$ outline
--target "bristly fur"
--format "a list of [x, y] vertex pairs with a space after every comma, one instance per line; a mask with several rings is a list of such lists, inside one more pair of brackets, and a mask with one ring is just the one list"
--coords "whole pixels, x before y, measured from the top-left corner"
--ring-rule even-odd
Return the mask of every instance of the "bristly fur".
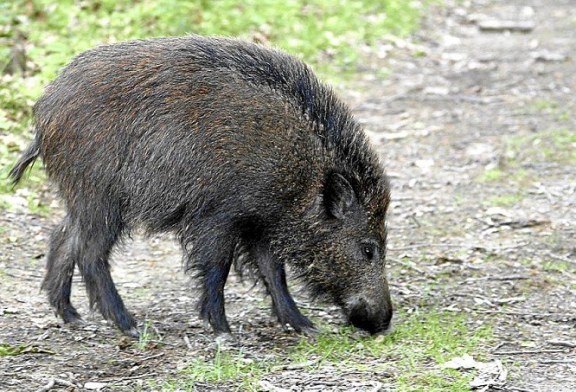
[[29, 145], [25, 151], [23, 152], [21, 157], [13, 168], [10, 170], [9, 175], [12, 179], [13, 185], [16, 185], [21, 179], [24, 173], [31, 164], [33, 164], [40, 154], [38, 141], [36, 137], [33, 142]]
[[108, 258], [115, 245], [137, 226], [151, 232], [175, 232], [182, 246], [187, 268], [201, 282], [200, 314], [218, 332], [230, 332], [225, 315], [223, 289], [232, 264], [262, 280], [272, 298], [273, 308], [280, 322], [303, 332], [314, 326], [299, 312], [287, 288], [285, 265], [292, 265], [314, 295], [328, 298], [341, 306], [352, 322], [372, 332], [385, 329], [392, 314], [384, 267], [386, 233], [385, 218], [389, 197], [387, 179], [377, 157], [346, 105], [299, 60], [279, 51], [234, 39], [191, 36], [127, 42], [99, 47], [80, 54], [63, 71], [34, 106], [36, 138], [10, 174], [16, 183], [33, 160], [41, 155], [49, 177], [65, 202], [67, 214], [52, 236], [43, 288], [48, 292], [50, 303], [66, 322], [80, 317], [70, 302], [71, 278], [76, 262], [85, 281], [91, 302], [124, 332], [133, 334], [137, 323], [126, 310], [110, 276]]
[[[217, 47], [213, 47], [212, 43], [205, 47], [200, 40], [197, 47], [182, 49], [191, 51], [197, 50], [207, 55], [201, 59], [207, 62], [202, 65], [229, 69], [238, 77], [259, 86], [266, 85], [298, 107], [303, 115], [310, 121], [311, 126], [327, 149], [335, 149], [337, 158], [346, 166], [338, 168], [358, 182], [356, 191], [368, 204], [372, 198], [388, 189], [388, 184], [377, 158], [370, 147], [365, 135], [345, 104], [339, 99], [331, 88], [318, 80], [308, 66], [293, 56], [258, 45], [221, 38]], [[183, 42], [189, 44], [184, 37]]]

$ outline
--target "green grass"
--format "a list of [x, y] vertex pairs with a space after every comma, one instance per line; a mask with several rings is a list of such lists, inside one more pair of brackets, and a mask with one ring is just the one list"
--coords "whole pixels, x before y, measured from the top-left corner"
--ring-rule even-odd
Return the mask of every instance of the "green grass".
[[510, 207], [514, 205], [523, 200], [524, 196], [518, 192], [514, 194], [509, 194], [497, 196], [493, 197], [488, 200], [486, 204], [494, 206], [503, 207]]
[[335, 332], [322, 331], [314, 340], [302, 337], [294, 347], [281, 347], [271, 360], [261, 361], [248, 357], [241, 349], [234, 352], [223, 352], [218, 348], [212, 358], [194, 358], [178, 378], [163, 384], [162, 389], [168, 391], [182, 390], [193, 391], [197, 383], [236, 385], [237, 390], [258, 390], [258, 382], [268, 375], [272, 375], [287, 364], [295, 366], [312, 375], [326, 366], [343, 373], [353, 370], [371, 381], [379, 374], [394, 374], [392, 378], [388, 375], [385, 382], [395, 384], [399, 391], [466, 391], [472, 375], [438, 367], [452, 358], [466, 354], [474, 355], [479, 346], [487, 344], [493, 338], [490, 326], [469, 327], [465, 315], [446, 312], [435, 312], [423, 313], [415, 312], [410, 314], [401, 314], [395, 330], [390, 335], [375, 337], [359, 337], [350, 327], [343, 327]]
[[566, 125], [571, 122], [572, 118], [571, 112], [565, 108], [562, 104], [554, 100], [548, 99], [536, 99], [531, 106], [535, 112], [546, 114], [558, 123], [556, 127], [552, 127], [549, 129], [543, 130], [534, 135], [511, 138], [509, 143], [510, 147], [518, 153], [524, 150], [538, 161], [544, 161], [576, 164], [576, 130], [572, 128], [567, 128]]
[[257, 390], [258, 382], [262, 376], [268, 373], [271, 368], [270, 362], [264, 361], [258, 361], [246, 357], [241, 349], [235, 353], [224, 351], [218, 346], [212, 358], [198, 357], [193, 358], [188, 366], [182, 371], [179, 378], [166, 382], [161, 385], [151, 385], [156, 389], [160, 389], [167, 392], [172, 391], [195, 391], [198, 383], [209, 383], [213, 385], [232, 382], [236, 385], [235, 390]]
[[503, 182], [512, 183], [520, 188], [530, 186], [532, 180], [529, 175], [528, 171], [521, 166], [517, 159], [517, 153], [509, 149], [508, 149], [506, 154], [507, 157], [503, 163], [503, 164], [497, 167], [485, 169], [482, 173], [475, 178], [475, 181], [483, 183], [499, 183]]
[[56, 353], [51, 350], [43, 348], [33, 345], [19, 344], [21, 345], [12, 345], [4, 343], [0, 343], [0, 356], [11, 356], [27, 354], [47, 354], [52, 355]]
[[[5, 68], [13, 47], [24, 41], [29, 48], [26, 52], [29, 71], [27, 77], [3, 78], [9, 90], [3, 90], [1, 100], [4, 108], [24, 110], [24, 118], [30, 113], [30, 105], [40, 94], [45, 84], [56, 76], [60, 68], [81, 52], [97, 45], [125, 40], [190, 34], [238, 36], [250, 40], [261, 41], [284, 49], [333, 74], [340, 73], [343, 69], [354, 70], [357, 65], [359, 45], [373, 45], [388, 34], [404, 35], [417, 28], [420, 12], [418, 8], [403, 0], [365, 0], [361, 1], [299, 0], [280, 2], [269, 0], [217, 0], [213, 1], [161, 0], [89, 0], [81, 2], [66, 0], [56, 2], [49, 0], [16, 0], [0, 5], [0, 20], [5, 38], [0, 44], [0, 69]], [[21, 118], [15, 117], [13, 110], [4, 113], [0, 112], [0, 129], [12, 129], [20, 124]]]
[[520, 186], [527, 185], [530, 180], [531, 180], [527, 171], [520, 166], [519, 163], [509, 159], [502, 167], [497, 167], [484, 170], [476, 179], [476, 181], [489, 183], [494, 182], [496, 183], [504, 181]]
[[554, 100], [546, 99], [536, 99], [531, 105], [535, 110], [539, 111], [548, 112], [553, 111], [557, 109], [559, 105], [557, 104], [559, 103]]
[[146, 351], [157, 346], [160, 341], [160, 337], [153, 330], [153, 326], [151, 321], [145, 319], [144, 323], [143, 328], [140, 333], [138, 340], [135, 344], [135, 347], [140, 351]]
[[547, 117], [555, 124], [548, 128], [540, 129], [533, 133], [518, 135], [509, 135], [502, 138], [504, 145], [503, 157], [498, 167], [487, 169], [476, 177], [476, 182], [491, 183], [510, 182], [520, 188], [530, 187], [533, 181], [538, 181], [539, 176], [530, 168], [539, 163], [553, 163], [565, 165], [576, 165], [576, 129], [568, 125], [573, 123], [571, 113], [560, 102], [550, 99], [538, 99], [529, 104], [529, 111], [541, 117]]
[[466, 319], [464, 315], [445, 312], [416, 315], [406, 320], [407, 325], [397, 336], [392, 349], [400, 355], [400, 375], [398, 381], [399, 391], [460, 391], [469, 389], [468, 384], [473, 376], [447, 369], [439, 369], [436, 365], [442, 364], [455, 357], [465, 354], [472, 355], [477, 347], [490, 341], [492, 334], [490, 326], [484, 325], [472, 328], [466, 324]]
[[[55, 2], [50, 0], [17, 0], [1, 6], [3, 24], [10, 26], [8, 34], [15, 36], [22, 30], [33, 45], [30, 50], [29, 55], [44, 77], [53, 78], [60, 67], [69, 61], [74, 54], [99, 44], [137, 38], [195, 33], [205, 35], [222, 35], [237, 36], [271, 43], [316, 64], [327, 59], [339, 66], [354, 66], [358, 58], [356, 49], [359, 45], [374, 44], [386, 34], [404, 35], [414, 30], [418, 24], [420, 10], [408, 2], [401, 0], [365, 0], [361, 1], [331, 0], [294, 0], [283, 2], [268, 0], [217, 0], [213, 1], [195, 0], [88, 0], [80, 3], [71, 0]], [[10, 49], [3, 46], [2, 52], [8, 55]]]
[[[505, 146], [502, 163], [497, 167], [484, 170], [474, 180], [481, 183], [499, 183], [506, 182], [514, 185], [520, 190], [529, 188], [534, 181], [539, 181], [539, 175], [534, 171], [533, 166], [540, 163], [554, 163], [562, 165], [576, 165], [576, 130], [568, 128], [554, 128], [527, 135], [515, 135], [502, 138]], [[492, 204], [499, 205], [507, 205], [514, 204], [519, 197], [518, 193], [516, 196], [509, 195], [493, 200]]]
[[531, 104], [531, 108], [535, 111], [545, 113], [550, 115], [556, 120], [560, 122], [566, 122], [570, 121], [571, 117], [571, 112], [567, 110], [563, 109], [561, 104], [554, 100], [548, 99], [537, 99]]
[[26, 346], [23, 345], [15, 346], [7, 344], [0, 344], [0, 356], [12, 356], [21, 354], [26, 347]]
[[502, 169], [498, 168], [494, 168], [492, 169], [488, 169], [483, 172], [479, 177], [479, 180], [483, 182], [493, 182], [498, 181], [502, 179], [506, 176], [506, 174]]
[[216, 383], [224, 381], [243, 380], [249, 379], [254, 380], [269, 370], [269, 365], [244, 357], [241, 352], [234, 355], [218, 349], [213, 359], [207, 362], [202, 359], [194, 359], [190, 366], [186, 369], [184, 373], [189, 381], [193, 382], [205, 382]]
[[549, 272], [560, 272], [560, 273], [569, 271], [574, 269], [573, 265], [570, 263], [566, 261], [556, 260], [550, 260], [548, 261], [544, 261], [542, 265], [543, 270]]
[[506, 154], [509, 161], [530, 162], [551, 162], [567, 164], [576, 164], [576, 130], [568, 128], [554, 128], [538, 132], [539, 133], [532, 135], [513, 136], [507, 139], [507, 150]]

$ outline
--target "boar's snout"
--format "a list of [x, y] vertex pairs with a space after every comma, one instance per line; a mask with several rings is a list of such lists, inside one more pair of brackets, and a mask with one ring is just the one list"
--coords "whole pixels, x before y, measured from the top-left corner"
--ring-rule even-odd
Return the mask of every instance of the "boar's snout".
[[389, 328], [393, 313], [392, 307], [389, 301], [384, 301], [380, 304], [376, 304], [364, 298], [355, 298], [354, 300], [349, 302], [345, 312], [349, 323], [358, 328], [365, 330], [371, 334], [375, 334], [386, 331]]

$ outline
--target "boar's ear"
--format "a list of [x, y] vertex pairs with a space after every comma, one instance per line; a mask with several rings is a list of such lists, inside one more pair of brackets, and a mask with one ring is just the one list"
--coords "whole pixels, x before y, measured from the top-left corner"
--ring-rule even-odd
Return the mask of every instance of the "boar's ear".
[[324, 189], [324, 204], [328, 213], [333, 217], [339, 219], [343, 219], [345, 215], [349, 212], [356, 200], [356, 195], [349, 181], [343, 176], [337, 173], [331, 173], [327, 177]]

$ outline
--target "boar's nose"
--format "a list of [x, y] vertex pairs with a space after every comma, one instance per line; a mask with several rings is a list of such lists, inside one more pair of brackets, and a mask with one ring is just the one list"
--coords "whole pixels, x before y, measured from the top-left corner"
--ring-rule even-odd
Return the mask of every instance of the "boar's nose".
[[369, 302], [363, 298], [359, 298], [354, 301], [348, 309], [348, 321], [353, 325], [358, 328], [365, 330], [371, 334], [375, 334], [386, 331], [389, 328], [393, 313], [391, 307], [387, 306], [371, 306]]

